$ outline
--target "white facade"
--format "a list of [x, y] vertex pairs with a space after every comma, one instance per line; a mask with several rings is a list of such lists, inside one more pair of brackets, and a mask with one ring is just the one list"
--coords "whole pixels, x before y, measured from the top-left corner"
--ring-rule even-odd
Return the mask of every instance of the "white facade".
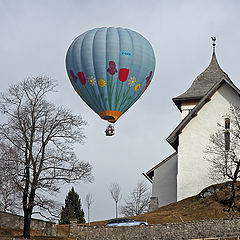
[[179, 136], [178, 157], [177, 194], [177, 199], [180, 200], [190, 196], [198, 194], [202, 189], [214, 183], [209, 179], [209, 162], [204, 159], [206, 148], [209, 142], [210, 135], [217, 131], [217, 123], [224, 124], [224, 116], [229, 112], [229, 108], [231, 104], [238, 106], [240, 106], [240, 98], [237, 92], [230, 87], [226, 82], [214, 93], [209, 102], [205, 103], [203, 107], [198, 112], [196, 116], [190, 120], [190, 121], [184, 128]]
[[193, 108], [197, 105], [198, 101], [184, 101], [186, 102], [182, 102], [181, 107], [182, 115], [182, 119], [183, 119], [190, 113]]
[[[177, 135], [178, 137], [178, 143], [177, 152], [171, 155], [147, 172], [145, 175], [152, 183], [152, 195], [150, 207], [150, 210], [172, 203], [197, 194], [206, 187], [214, 183], [209, 176], [209, 162], [204, 158], [207, 156], [205, 152], [209, 143], [210, 135], [216, 132], [218, 128], [218, 124], [224, 125], [224, 120], [228, 112], [231, 105], [240, 106], [240, 94], [225, 81], [217, 90], [212, 93], [210, 100], [203, 104], [196, 113], [192, 114], [186, 125], [182, 127]], [[192, 107], [192, 111], [197, 110], [193, 107], [199, 106], [191, 103], [189, 104], [184, 103], [184, 106]]]
[[158, 203], [158, 207], [160, 207], [168, 204], [177, 201], [177, 154], [173, 154], [169, 159], [160, 166], [162, 167], [157, 167], [154, 171], [154, 175], [152, 178], [152, 196], [153, 198], [157, 198]]
[[173, 100], [177, 107], [181, 112], [182, 116], [182, 120], [179, 124], [167, 138], [168, 143], [174, 148], [176, 152], [147, 172], [145, 175], [152, 183], [152, 199], [151, 206], [156, 208], [198, 194], [205, 188], [213, 183], [209, 176], [210, 164], [206, 159], [208, 157], [206, 150], [209, 143], [210, 136], [216, 132], [219, 128], [218, 124], [224, 125], [225, 117], [229, 112], [231, 104], [240, 107], [240, 91], [233, 83], [226, 73], [220, 67], [217, 61], [214, 47], [212, 58], [209, 65], [193, 82], [189, 89], [182, 94], [175, 98]]

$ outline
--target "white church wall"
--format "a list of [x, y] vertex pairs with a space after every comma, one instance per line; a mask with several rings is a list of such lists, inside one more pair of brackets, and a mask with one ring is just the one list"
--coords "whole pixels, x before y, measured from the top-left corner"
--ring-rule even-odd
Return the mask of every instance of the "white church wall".
[[154, 173], [152, 185], [152, 196], [154, 200], [154, 201], [158, 200], [158, 207], [160, 207], [168, 204], [177, 201], [177, 155], [174, 155], [174, 156], [162, 165], [156, 169], [155, 168]]
[[230, 104], [234, 104], [240, 107], [240, 97], [233, 89], [226, 84], [223, 84], [213, 96], [209, 102], [205, 104], [195, 117], [190, 121], [179, 136], [178, 157], [178, 171], [177, 180], [178, 184], [177, 189], [177, 199], [180, 200], [190, 196], [198, 194], [202, 189], [214, 183], [209, 179], [209, 163], [204, 159], [205, 153], [204, 153], [209, 142], [209, 138], [218, 128], [217, 123], [224, 124], [224, 116], [229, 110]]
[[195, 100], [191, 101], [183, 101], [181, 107], [182, 115], [182, 119], [184, 119], [191, 111], [197, 104], [199, 101], [197, 100], [193, 101]]

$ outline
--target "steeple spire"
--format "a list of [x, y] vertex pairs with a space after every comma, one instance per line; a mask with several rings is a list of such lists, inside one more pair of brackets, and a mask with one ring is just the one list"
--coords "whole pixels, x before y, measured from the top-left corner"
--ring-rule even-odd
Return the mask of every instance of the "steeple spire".
[[213, 54], [215, 54], [215, 50], [216, 42], [216, 37], [211, 37], [212, 41], [213, 41], [212, 46], [213, 44]]
[[223, 79], [223, 78], [231, 82], [232, 82], [230, 78], [228, 76], [221, 68], [218, 63], [216, 56], [215, 50], [216, 46], [216, 37], [211, 37], [212, 41], [213, 50], [212, 57], [210, 63], [206, 69], [200, 74], [197, 77], [193, 82], [189, 89], [187, 91], [180, 95], [174, 98], [173, 99], [174, 102], [181, 111], [181, 106], [183, 102], [190, 101], [200, 101], [201, 98], [205, 96], [210, 89], [217, 83]]

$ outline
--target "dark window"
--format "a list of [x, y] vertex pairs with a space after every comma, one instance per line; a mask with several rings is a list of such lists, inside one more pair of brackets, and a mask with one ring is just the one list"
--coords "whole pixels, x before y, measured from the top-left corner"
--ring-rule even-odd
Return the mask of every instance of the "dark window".
[[118, 221], [114, 220], [111, 220], [107, 223], [116, 223]]
[[131, 219], [125, 219], [125, 222], [133, 222], [133, 220]]
[[230, 132], [229, 131], [225, 131], [224, 133], [225, 143], [225, 149], [227, 152], [230, 148]]
[[230, 129], [230, 119], [229, 118], [225, 118], [225, 129]]
[[224, 135], [225, 145], [225, 149], [227, 152], [230, 148], [230, 131], [229, 133], [230, 127], [230, 120], [229, 118], [225, 118], [225, 130]]

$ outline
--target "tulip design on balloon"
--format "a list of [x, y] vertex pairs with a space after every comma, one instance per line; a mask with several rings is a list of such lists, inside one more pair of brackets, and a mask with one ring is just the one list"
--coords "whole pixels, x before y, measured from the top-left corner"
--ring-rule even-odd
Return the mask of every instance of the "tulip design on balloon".
[[68, 75], [74, 88], [78, 94], [90, 108], [95, 111], [102, 119], [114, 124], [124, 112], [125, 113], [138, 99], [148, 87], [152, 80], [155, 68], [155, 56], [151, 45], [143, 36], [136, 32], [128, 29], [110, 27], [110, 28], [103, 27], [90, 30], [77, 37], [69, 47], [66, 58], [66, 66]]

